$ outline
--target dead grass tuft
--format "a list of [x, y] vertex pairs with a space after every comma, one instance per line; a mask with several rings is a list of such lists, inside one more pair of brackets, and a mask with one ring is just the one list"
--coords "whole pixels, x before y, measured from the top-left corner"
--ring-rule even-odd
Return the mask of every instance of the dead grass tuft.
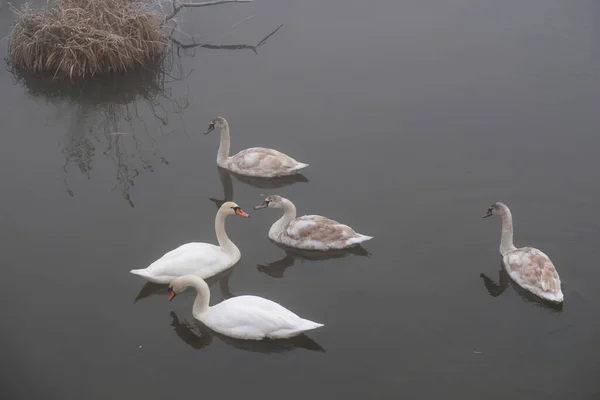
[[99, 75], [128, 71], [153, 65], [166, 49], [167, 39], [164, 28], [165, 18], [161, 12], [155, 10], [147, 3], [130, 0], [49, 0], [47, 7], [40, 9], [35, 9], [29, 5], [25, 5], [17, 12], [21, 20], [14, 26], [9, 38], [9, 56], [12, 66], [17, 70], [36, 73], [51, 74], [56, 78], [87, 78]]

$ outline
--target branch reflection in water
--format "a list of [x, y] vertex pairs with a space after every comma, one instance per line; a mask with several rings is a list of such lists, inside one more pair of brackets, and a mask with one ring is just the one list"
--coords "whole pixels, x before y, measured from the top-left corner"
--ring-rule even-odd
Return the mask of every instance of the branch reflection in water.
[[209, 198], [209, 200], [216, 204], [218, 209], [224, 202], [233, 200], [233, 185], [231, 176], [233, 176], [239, 181], [256, 188], [265, 189], [277, 189], [300, 182], [305, 183], [310, 182], [304, 175], [299, 173], [294, 175], [275, 178], [264, 178], [250, 177], [237, 174], [220, 167], [217, 167], [218, 174], [223, 188], [223, 199]]
[[339, 250], [320, 251], [316, 250], [304, 250], [288, 247], [272, 241], [271, 242], [286, 252], [286, 256], [279, 260], [266, 264], [258, 264], [256, 269], [274, 278], [283, 278], [286, 269], [295, 265], [296, 260], [305, 261], [319, 261], [345, 257], [351, 255], [368, 257], [372, 254], [361, 246], [355, 246], [347, 249]]
[[[144, 70], [75, 82], [66, 82], [35, 75], [14, 75], [33, 97], [39, 97], [56, 106], [59, 115], [57, 120], [70, 120], [64, 139], [59, 142], [64, 158], [64, 181], [70, 196], [77, 195], [68, 177], [74, 166], [86, 179], [91, 180], [93, 160], [99, 153], [107, 158], [114, 169], [115, 182], [113, 189], [117, 188], [130, 206], [134, 207], [131, 191], [137, 177], [144, 172], [153, 172], [157, 164], [168, 165], [169, 161], [160, 154], [157, 143], [161, 138], [170, 136], [176, 129], [170, 127], [170, 117], [181, 114], [188, 106], [187, 89], [177, 90], [184, 95], [178, 98], [172, 95], [174, 85], [183, 79], [170, 76], [175, 66], [166, 58]], [[152, 120], [148, 122], [148, 114]]]
[[[161, 155], [157, 144], [163, 139], [167, 139], [179, 131], [186, 132], [180, 115], [189, 107], [188, 92], [179, 51], [182, 45], [173, 38], [173, 50], [145, 69], [132, 72], [73, 82], [52, 79], [52, 77], [27, 74], [16, 71], [11, 71], [17, 83], [22, 84], [31, 96], [42, 98], [57, 109], [57, 121], [70, 120], [65, 137], [59, 142], [65, 160], [63, 168], [64, 174], [63, 179], [68, 195], [73, 197], [77, 194], [69, 178], [70, 171], [75, 168], [89, 181], [92, 177], [92, 162], [97, 153], [109, 158], [114, 169], [115, 183], [112, 189], [119, 189], [123, 198], [131, 207], [135, 207], [131, 192], [137, 177], [144, 172], [153, 172], [157, 165], [169, 165], [169, 161]], [[255, 45], [210, 45], [192, 46], [218, 50], [241, 50], [251, 48], [255, 51], [279, 30], [281, 25]], [[173, 128], [173, 115], [180, 126]], [[173, 93], [183, 93], [177, 98]], [[148, 114], [152, 120], [148, 122]]]
[[498, 282], [496, 282], [483, 273], [479, 274], [489, 295], [493, 297], [500, 297], [511, 286], [515, 291], [524, 301], [532, 303], [555, 312], [563, 312], [563, 303], [554, 303], [544, 300], [524, 289], [517, 284], [510, 278], [501, 260], [500, 268], [498, 272]]

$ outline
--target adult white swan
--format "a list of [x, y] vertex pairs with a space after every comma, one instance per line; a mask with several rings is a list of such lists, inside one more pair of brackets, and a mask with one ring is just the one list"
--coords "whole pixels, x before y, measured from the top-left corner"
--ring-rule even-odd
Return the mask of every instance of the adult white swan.
[[225, 202], [217, 212], [215, 220], [215, 230], [219, 246], [206, 243], [187, 243], [165, 254], [145, 269], [136, 269], [129, 272], [143, 277], [149, 281], [156, 283], [165, 284], [170, 282], [177, 277], [185, 275], [195, 275], [203, 278], [207, 278], [217, 274], [229, 268], [239, 261], [241, 254], [238, 248], [228, 237], [225, 231], [224, 221], [227, 216], [234, 215], [249, 217], [235, 202]]
[[295, 248], [310, 250], [326, 250], [341, 249], [353, 246], [373, 238], [356, 232], [350, 227], [325, 217], [317, 215], [308, 215], [296, 218], [296, 206], [289, 200], [277, 195], [272, 195], [265, 198], [264, 202], [253, 208], [256, 210], [264, 208], [282, 208], [284, 212], [283, 216], [273, 224], [268, 233], [269, 238], [276, 242]]
[[230, 157], [230, 134], [228, 122], [223, 117], [216, 117], [209, 125], [205, 135], [216, 129], [220, 130], [220, 144], [217, 157], [217, 164], [221, 167], [241, 175], [270, 178], [285, 176], [297, 174], [301, 170], [309, 166], [307, 164], [301, 163], [283, 153], [273, 149], [257, 147], [246, 149]]
[[501, 202], [496, 202], [489, 207], [487, 213], [481, 218], [486, 218], [494, 215], [498, 215], [502, 217], [502, 228], [501, 241], [499, 250], [502, 256], [504, 265], [510, 277], [520, 286], [526, 290], [548, 301], [559, 303], [563, 302], [564, 297], [561, 288], [561, 282], [558, 274], [552, 262], [547, 255], [535, 248], [530, 247], [516, 248], [513, 243], [513, 228], [512, 215], [509, 208]]
[[169, 286], [169, 302], [178, 294], [183, 292], [189, 287], [193, 287], [197, 292], [192, 311], [194, 318], [202, 322], [209, 328], [224, 335], [238, 339], [258, 340], [288, 338], [299, 335], [307, 331], [318, 328], [324, 325], [300, 317], [277, 303], [258, 296], [247, 295], [230, 298], [214, 306], [209, 306], [210, 296], [210, 289], [204, 280], [196, 276], [187, 275], [174, 279]]

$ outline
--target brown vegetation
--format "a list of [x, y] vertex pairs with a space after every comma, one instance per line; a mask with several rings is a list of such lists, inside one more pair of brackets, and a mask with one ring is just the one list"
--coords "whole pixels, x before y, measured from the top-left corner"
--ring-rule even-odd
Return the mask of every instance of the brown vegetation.
[[10, 34], [9, 55], [13, 68], [23, 71], [38, 73], [48, 73], [57, 78], [86, 78], [98, 75], [131, 70], [155, 65], [165, 50], [167, 42], [164, 26], [166, 17], [159, 11], [153, 10], [149, 4], [133, 0], [50, 0], [46, 8], [35, 9], [28, 5], [16, 11], [20, 18]]

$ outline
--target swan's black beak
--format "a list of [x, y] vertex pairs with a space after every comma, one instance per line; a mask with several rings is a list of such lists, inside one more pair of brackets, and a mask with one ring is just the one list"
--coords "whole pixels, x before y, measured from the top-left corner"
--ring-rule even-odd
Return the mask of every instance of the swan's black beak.
[[267, 208], [269, 203], [268, 201], [263, 201], [261, 204], [254, 207], [254, 210], [258, 210], [260, 209]]
[[480, 218], [485, 218], [489, 217], [493, 215], [492, 213], [492, 209], [490, 208], [489, 208], [486, 214]]
[[206, 132], [204, 133], [205, 135], [210, 133], [211, 132], [215, 129], [215, 125], [214, 123], [210, 123]]
[[168, 288], [169, 294], [169, 302], [173, 300], [175, 298], [176, 294], [173, 289], [174, 288], [170, 287]]

